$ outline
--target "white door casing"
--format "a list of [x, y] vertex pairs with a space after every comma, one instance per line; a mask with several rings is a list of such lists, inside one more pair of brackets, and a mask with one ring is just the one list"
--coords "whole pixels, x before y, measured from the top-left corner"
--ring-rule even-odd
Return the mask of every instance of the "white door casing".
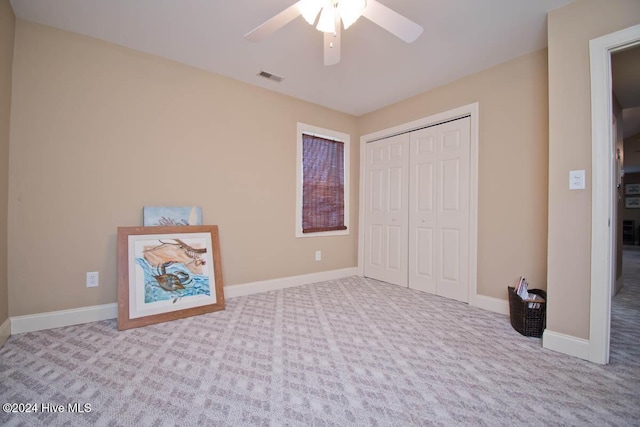
[[612, 111], [611, 96], [612, 92], [610, 54], [617, 50], [640, 44], [640, 24], [590, 40], [591, 106], [592, 162], [592, 195], [591, 256], [590, 327], [588, 348], [586, 353], [569, 344], [559, 348], [553, 348], [543, 336], [543, 347], [549, 348], [589, 360], [596, 363], [605, 364], [609, 363], [611, 305], [610, 290], [615, 277], [615, 261], [614, 231], [609, 222], [614, 218], [614, 175], [612, 171], [614, 167], [614, 145], [612, 136], [611, 117]]

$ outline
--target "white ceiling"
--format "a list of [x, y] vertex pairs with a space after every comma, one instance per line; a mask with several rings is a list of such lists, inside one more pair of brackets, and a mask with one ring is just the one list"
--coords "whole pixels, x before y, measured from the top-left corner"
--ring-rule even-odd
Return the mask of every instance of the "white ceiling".
[[[547, 46], [546, 13], [574, 0], [379, 0], [385, 5], [424, 26], [424, 33], [412, 44], [408, 45], [363, 17], [342, 34], [342, 60], [338, 65], [323, 66], [322, 34], [299, 17], [269, 38], [258, 43], [247, 42], [242, 36], [292, 4], [293, 0], [10, 0], [16, 15], [20, 18], [86, 35], [177, 61], [354, 115], [361, 115]], [[280, 84], [256, 75], [262, 70], [284, 77]]]

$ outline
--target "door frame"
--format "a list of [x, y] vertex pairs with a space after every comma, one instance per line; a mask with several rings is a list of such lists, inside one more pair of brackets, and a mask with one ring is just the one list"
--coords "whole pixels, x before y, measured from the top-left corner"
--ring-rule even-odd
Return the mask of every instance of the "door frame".
[[615, 283], [616, 247], [614, 186], [615, 154], [611, 118], [612, 112], [611, 53], [624, 48], [640, 44], [640, 24], [594, 39], [590, 41], [591, 99], [592, 161], [592, 181], [591, 272], [589, 352], [588, 359], [592, 362], [603, 364], [609, 363], [611, 308], [611, 290]]
[[478, 296], [477, 290], [478, 196], [479, 110], [479, 102], [470, 104], [432, 115], [413, 121], [361, 136], [360, 141], [359, 223], [358, 232], [358, 274], [364, 276], [364, 247], [365, 233], [363, 229], [365, 222], [365, 186], [366, 144], [382, 139], [468, 116], [470, 117], [470, 202], [469, 247], [469, 305], [475, 306], [506, 314], [509, 307], [501, 301], [488, 297]]

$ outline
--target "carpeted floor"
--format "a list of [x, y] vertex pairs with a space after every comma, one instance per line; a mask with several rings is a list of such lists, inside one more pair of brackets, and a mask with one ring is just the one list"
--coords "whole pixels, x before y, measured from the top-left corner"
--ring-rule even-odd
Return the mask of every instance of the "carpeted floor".
[[[327, 282], [228, 300], [225, 311], [118, 333], [114, 320], [12, 336], [0, 351], [0, 402], [49, 404], [47, 412], [20, 414], [0, 413], [0, 425], [191, 426], [281, 426], [385, 426], [616, 425], [637, 425], [640, 418], [640, 251], [631, 253], [638, 265], [626, 273], [627, 286], [613, 301], [611, 365], [602, 366], [542, 349], [540, 339], [523, 337], [511, 328], [508, 317], [477, 309], [457, 302], [360, 277]], [[52, 413], [50, 409], [71, 403], [89, 404], [91, 410], [80, 413]]]

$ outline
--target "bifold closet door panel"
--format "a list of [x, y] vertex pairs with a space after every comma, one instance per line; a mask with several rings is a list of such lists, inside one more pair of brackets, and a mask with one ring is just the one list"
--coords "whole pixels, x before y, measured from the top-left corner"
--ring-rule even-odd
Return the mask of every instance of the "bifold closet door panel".
[[408, 263], [409, 287], [435, 294], [436, 290], [437, 266], [436, 254], [437, 220], [436, 216], [437, 194], [437, 143], [438, 131], [436, 126], [415, 131], [410, 134], [410, 182], [409, 213], [409, 258]]
[[465, 118], [412, 132], [410, 142], [409, 250], [409, 287], [425, 291], [468, 303], [468, 290], [470, 190], [469, 178], [470, 138], [470, 118]]
[[470, 118], [465, 118], [440, 125], [438, 140], [438, 162], [437, 171], [438, 175], [437, 226], [437, 247], [436, 251], [438, 262], [437, 294], [449, 298], [468, 303], [469, 284], [468, 280], [469, 258], [470, 186], [469, 178], [470, 164]]
[[408, 203], [409, 135], [405, 134], [366, 144], [365, 223], [365, 257], [364, 272], [365, 276], [406, 287], [408, 286], [407, 277], [408, 227]]

